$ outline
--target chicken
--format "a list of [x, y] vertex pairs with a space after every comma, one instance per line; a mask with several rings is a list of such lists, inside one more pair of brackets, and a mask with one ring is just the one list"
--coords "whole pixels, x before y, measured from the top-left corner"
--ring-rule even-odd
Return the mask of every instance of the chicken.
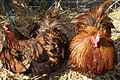
[[114, 67], [116, 60], [116, 52], [115, 47], [113, 43], [113, 40], [110, 38], [111, 34], [111, 28], [115, 28], [114, 27], [111, 21], [111, 20], [104, 11], [105, 11], [106, 6], [110, 4], [111, 2], [111, 0], [108, 0], [103, 3], [97, 8], [93, 8], [86, 12], [87, 13], [82, 14], [78, 14], [71, 22], [77, 25], [75, 29], [75, 34], [70, 43], [69, 49], [70, 51], [70, 61], [74, 68], [78, 69], [79, 71], [83, 73], [88, 73], [86, 72], [101, 74], [99, 73], [104, 73], [105, 71], [112, 70]]
[[[42, 65], [45, 65], [46, 67], [48, 66], [48, 71], [49, 70], [51, 71], [49, 72], [54, 71], [59, 67], [61, 66], [64, 61], [64, 60], [68, 58], [67, 50], [68, 46], [67, 47], [68, 43], [68, 40], [66, 35], [67, 31], [65, 27], [62, 22], [59, 21], [59, 16], [58, 12], [51, 11], [46, 13], [45, 12], [44, 17], [43, 15], [39, 23], [38, 24], [40, 25], [39, 28], [36, 28], [35, 32], [38, 34], [36, 38], [40, 44], [40, 45], [37, 46], [41, 46], [41, 50], [38, 51], [42, 51], [38, 53], [42, 53], [43, 58], [42, 56], [40, 60], [38, 57], [38, 62], [37, 64], [35, 60], [32, 65], [35, 67], [32, 67], [33, 72], [37, 73], [36, 72], [38, 71], [39, 73], [39, 69], [43, 69], [43, 68], [46, 70], [44, 67], [39, 67], [40, 64], [38, 63], [41, 62], [46, 62], [43, 64]], [[32, 55], [33, 57], [34, 59], [34, 54]], [[46, 64], [47, 61], [47, 65]], [[37, 57], [37, 54], [36, 55]], [[41, 73], [41, 70], [40, 71]]]
[[29, 69], [31, 61], [30, 55], [31, 51], [30, 50], [29, 45], [26, 45], [30, 42], [27, 40], [20, 40], [21, 38], [16, 35], [14, 35], [16, 34], [12, 32], [11, 24], [9, 23], [5, 23], [3, 27], [5, 35], [5, 44], [0, 54], [0, 59], [2, 62], [4, 67], [8, 69], [13, 71], [14, 72], [19, 73], [24, 72], [28, 69]]
[[[58, 16], [60, 16], [56, 14], [58, 13], [52, 13], [52, 12], [49, 14], [45, 14], [44, 17], [43, 16], [39, 22], [40, 23], [35, 23], [36, 25], [34, 29], [33, 31], [32, 29], [31, 36], [33, 37], [27, 38], [21, 38], [21, 36], [18, 36], [17, 30], [12, 27], [12, 25], [8, 23], [3, 26], [3, 27], [5, 31], [6, 38], [6, 42], [7, 42], [4, 50], [1, 52], [0, 59], [2, 59], [3, 63], [6, 67], [14, 72], [20, 73], [25, 72], [28, 70], [32, 71], [33, 74], [37, 75], [45, 73], [49, 73], [55, 70], [59, 67], [61, 67], [62, 63], [63, 63], [67, 56], [66, 52], [67, 50], [67, 44], [68, 42], [67, 37], [64, 31], [65, 31], [63, 23], [58, 20]], [[34, 37], [33, 35], [34, 33]]]

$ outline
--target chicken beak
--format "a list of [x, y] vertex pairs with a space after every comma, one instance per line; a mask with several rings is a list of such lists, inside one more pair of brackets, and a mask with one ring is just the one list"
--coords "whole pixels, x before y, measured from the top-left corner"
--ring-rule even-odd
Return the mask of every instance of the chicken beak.
[[92, 44], [94, 48], [98, 47], [97, 43], [100, 41], [100, 32], [97, 32], [96, 36], [91, 36], [91, 38]]

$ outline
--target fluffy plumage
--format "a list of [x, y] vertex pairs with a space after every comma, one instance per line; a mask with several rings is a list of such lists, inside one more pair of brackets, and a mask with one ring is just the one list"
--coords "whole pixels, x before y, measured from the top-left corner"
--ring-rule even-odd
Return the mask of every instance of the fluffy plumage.
[[73, 24], [74, 22], [77, 26], [76, 25], [75, 35], [72, 40], [71, 39], [69, 50], [70, 48], [70, 60], [73, 65], [78, 69], [79, 69], [79, 71], [87, 73], [88, 72], [101, 73], [105, 71], [113, 69], [115, 61], [116, 53], [115, 47], [114, 47], [112, 39], [110, 39], [111, 33], [111, 28], [115, 28], [114, 27], [112, 23], [110, 18], [104, 12], [105, 7], [111, 3], [111, 0], [108, 0], [103, 3], [97, 8], [91, 9], [87, 12], [83, 14], [78, 14], [72, 21]]
[[[42, 50], [38, 50], [41, 51], [40, 54], [41, 52], [43, 57], [41, 57], [42, 62], [46, 62], [43, 64], [41, 65], [43, 65], [47, 66], [46, 67], [49, 66], [48, 68], [50, 69], [47, 69], [51, 71], [50, 72], [55, 70], [59, 68], [57, 67], [61, 67], [59, 66], [65, 61], [63, 60], [67, 59], [67, 55], [68, 55], [66, 51], [67, 51], [68, 40], [66, 35], [66, 31], [65, 27], [62, 22], [60, 22], [59, 18], [59, 14], [56, 12], [51, 12], [51, 11], [47, 13], [43, 16], [42, 17], [39, 23], [38, 24], [40, 25], [39, 28], [36, 28], [35, 32], [38, 34], [36, 38], [37, 42], [39, 42], [40, 45], [37, 46], [41, 46]], [[34, 62], [33, 65], [37, 65], [36, 66], [32, 68], [33, 72], [36, 72], [36, 68], [40, 69], [39, 68], [39, 63], [38, 65], [39, 61], [38, 63]], [[42, 70], [44, 68], [45, 71], [45, 68], [43, 67], [41, 67]], [[41, 70], [37, 71], [39, 72], [40, 71], [41, 73]], [[40, 60], [39, 57], [38, 60]], [[46, 64], [47, 61], [47, 65]]]
[[[37, 74], [49, 73], [55, 70], [59, 67], [61, 67], [62, 64], [66, 58], [67, 54], [66, 55], [67, 45], [68, 41], [66, 36], [64, 27], [63, 23], [58, 20], [58, 16], [60, 15], [55, 14], [54, 16], [52, 12], [49, 14], [45, 14], [37, 24], [36, 22], [36, 25], [32, 31], [31, 32], [31, 38], [20, 38], [23, 37], [19, 35], [22, 33], [20, 33], [15, 29], [8, 23], [3, 26], [4, 30], [5, 30], [6, 40], [6, 45], [2, 52], [1, 51], [0, 58], [5, 67], [13, 71], [14, 72], [21, 73], [27, 71], [28, 69], [32, 71], [32, 73], [36, 75]], [[10, 30], [13, 29], [15, 30]]]

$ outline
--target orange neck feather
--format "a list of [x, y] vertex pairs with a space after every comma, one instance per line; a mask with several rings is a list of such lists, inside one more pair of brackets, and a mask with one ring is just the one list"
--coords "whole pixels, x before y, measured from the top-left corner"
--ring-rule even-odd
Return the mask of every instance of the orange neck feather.
[[8, 43], [9, 47], [13, 47], [11, 46], [14, 45], [16, 42], [17, 44], [18, 38], [15, 34], [11, 32], [7, 32], [6, 35], [7, 45]]

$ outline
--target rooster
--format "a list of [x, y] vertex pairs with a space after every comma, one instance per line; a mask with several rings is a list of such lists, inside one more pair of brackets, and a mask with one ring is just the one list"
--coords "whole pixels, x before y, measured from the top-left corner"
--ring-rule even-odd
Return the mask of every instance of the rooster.
[[111, 36], [111, 28], [115, 28], [114, 27], [111, 21], [111, 20], [104, 11], [107, 5], [111, 4], [112, 1], [110, 0], [108, 0], [103, 3], [97, 8], [93, 8], [86, 12], [87, 13], [82, 14], [78, 14], [71, 22], [76, 24], [78, 26], [75, 29], [75, 35], [72, 40], [71, 40], [69, 49], [70, 51], [70, 58], [69, 58], [71, 63], [77, 70], [78, 68], [80, 72], [85, 73], [90, 72], [99, 74], [112, 69], [114, 68], [116, 53], [116, 52], [112, 39], [110, 38]]
[[[58, 20], [58, 18], [59, 14], [55, 12], [50, 12], [49, 14], [47, 13], [43, 16], [39, 22], [40, 23], [35, 23], [36, 27], [35, 25], [33, 32], [31, 32], [31, 36], [33, 37], [27, 38], [20, 38], [23, 37], [19, 35], [22, 34], [17, 32], [20, 32], [16, 30], [11, 24], [7, 23], [3, 26], [3, 27], [5, 31], [6, 44], [5, 49], [1, 52], [0, 59], [2, 59], [3, 63], [5, 66], [7, 68], [13, 71], [14, 72], [20, 73], [25, 72], [28, 70], [32, 71], [33, 74], [37, 75], [45, 73], [49, 73], [56, 70], [59, 66], [60, 67], [66, 58], [67, 56], [66, 52], [67, 48], [67, 45], [68, 41], [63, 23]], [[33, 35], [34, 33], [34, 37]]]

